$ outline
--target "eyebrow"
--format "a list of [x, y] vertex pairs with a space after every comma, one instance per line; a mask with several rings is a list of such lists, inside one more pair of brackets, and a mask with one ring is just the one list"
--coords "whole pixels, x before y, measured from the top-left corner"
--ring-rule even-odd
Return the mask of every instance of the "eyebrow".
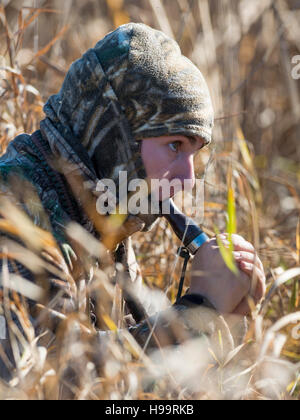
[[202, 145], [200, 149], [199, 150], [204, 147], [205, 143], [204, 139], [199, 136], [186, 136], [192, 145], [194, 145], [199, 141], [197, 140], [201, 140], [202, 141]]

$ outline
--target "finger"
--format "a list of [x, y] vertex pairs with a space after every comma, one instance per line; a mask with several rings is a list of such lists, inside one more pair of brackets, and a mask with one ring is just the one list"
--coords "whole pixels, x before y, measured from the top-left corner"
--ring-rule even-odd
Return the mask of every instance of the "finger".
[[[235, 250], [240, 251], [250, 252], [252, 253], [256, 252], [255, 249], [251, 243], [244, 240], [239, 239], [232, 237], [232, 244]], [[219, 236], [224, 245], [228, 247], [230, 244], [229, 237], [221, 236]]]
[[[262, 263], [258, 255], [253, 247], [250, 243], [244, 243], [242, 247], [242, 245], [233, 244], [234, 246], [234, 250], [233, 254], [236, 260], [237, 261], [241, 260], [245, 260], [247, 262], [251, 262], [258, 266], [260, 270], [264, 271], [264, 268]], [[224, 245], [228, 250], [230, 247], [230, 242], [226, 239], [222, 239]]]
[[243, 251], [234, 251], [233, 253], [236, 260], [239, 261], [244, 261], [249, 263], [253, 263], [255, 265], [262, 271], [264, 271], [264, 268], [262, 263], [260, 259], [256, 253], [247, 252]]
[[[252, 252], [251, 249], [252, 246], [251, 243], [249, 248], [246, 244], [245, 246], [246, 247], [242, 249], [238, 246], [234, 246], [234, 248], [233, 255], [236, 261], [238, 262], [242, 260], [246, 262], [252, 263], [256, 265], [260, 270], [264, 272], [264, 266], [256, 252], [256, 251]], [[225, 247], [225, 248], [229, 249], [230, 247], [230, 242], [224, 239], [222, 241]], [[248, 248], [247, 252], [243, 249]]]
[[253, 273], [259, 277], [264, 277], [264, 272], [258, 267], [251, 262], [247, 262], [247, 261], [242, 260], [238, 262], [241, 269], [243, 271], [247, 274], [249, 275], [253, 275]]
[[[243, 260], [247, 262], [251, 262], [258, 266], [264, 272], [264, 268], [262, 263], [255, 250], [250, 243], [244, 243], [243, 245], [239, 245], [233, 244], [234, 246], [234, 250], [233, 254], [236, 261]], [[230, 247], [230, 242], [226, 239], [222, 239], [224, 245], [228, 250]]]
[[[247, 241], [241, 236], [236, 234], [232, 234], [231, 237], [234, 247], [238, 252], [238, 250], [242, 250], [250, 252], [255, 252], [255, 248], [254, 247], [251, 243]], [[221, 234], [220, 237], [221, 239], [229, 242], [229, 234], [227, 233], [223, 233], [225, 234]]]
[[[234, 242], [247, 242], [245, 238], [243, 236], [233, 233], [232, 232], [231, 237]], [[226, 239], [230, 237], [229, 233], [225, 232], [225, 233], [220, 234], [220, 236], [226, 238]]]
[[251, 294], [255, 300], [257, 304], [263, 297], [266, 291], [266, 279], [264, 271], [260, 270], [258, 267], [253, 265], [253, 264], [242, 261], [239, 264], [241, 270], [245, 273], [252, 277], [252, 281]]
[[237, 242], [233, 241], [233, 245], [235, 250], [238, 251], [242, 251], [251, 253], [255, 253], [256, 252], [255, 249], [251, 243], [246, 241], [241, 242]]

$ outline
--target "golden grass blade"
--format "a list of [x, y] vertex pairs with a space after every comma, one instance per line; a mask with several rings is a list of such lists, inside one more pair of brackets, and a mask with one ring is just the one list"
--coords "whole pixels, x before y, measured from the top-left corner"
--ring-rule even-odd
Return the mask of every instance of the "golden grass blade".
[[220, 249], [220, 252], [227, 267], [237, 276], [239, 272], [234, 259], [233, 254], [231, 249], [226, 248], [219, 236], [221, 234], [220, 233], [217, 227], [215, 225], [215, 232], [217, 240], [218, 245]]
[[236, 213], [235, 194], [232, 179], [232, 169], [230, 169], [228, 176], [228, 194], [227, 213], [228, 217], [227, 222], [227, 231], [229, 235], [230, 248], [233, 252], [232, 235], [233, 233], [234, 235], [237, 231], [237, 222]]
[[268, 332], [271, 333], [275, 333], [279, 331], [287, 326], [291, 324], [295, 324], [300, 321], [300, 312], [295, 312], [290, 314], [289, 314], [281, 318], [269, 328]]
[[[37, 19], [41, 12], [41, 10], [36, 10], [38, 11], [33, 11], [23, 22], [22, 17], [21, 17], [19, 21], [19, 29], [16, 35], [18, 35], [26, 30], [28, 26], [32, 23]], [[22, 11], [21, 9], [20, 14]]]
[[[22, 277], [16, 275], [10, 274], [8, 280], [8, 284], [6, 284], [6, 286], [9, 290], [14, 291], [21, 294], [22, 295], [35, 301], [40, 301], [42, 300], [44, 295], [44, 291], [39, 287], [31, 282], [22, 278]], [[0, 287], [3, 286], [1, 279], [0, 280]]]
[[290, 301], [290, 309], [293, 310], [298, 307], [299, 301], [299, 278], [293, 281], [292, 292], [291, 298]]
[[300, 217], [299, 217], [297, 226], [296, 231], [296, 249], [297, 253], [298, 263], [300, 266]]
[[34, 249], [40, 249], [44, 246], [56, 246], [55, 242], [51, 233], [47, 232], [36, 226], [33, 223], [27, 215], [19, 209], [6, 199], [4, 197], [0, 197], [0, 214], [4, 217], [5, 221], [1, 222], [3, 227], [12, 231], [16, 231], [22, 240], [27, 244]]
[[63, 37], [63, 36], [69, 28], [69, 25], [65, 25], [53, 39], [44, 47], [36, 53], [28, 65], [29, 65], [37, 58], [41, 57], [41, 56], [46, 54], [50, 49], [59, 39]]
[[262, 307], [264, 309], [271, 299], [275, 291], [282, 285], [296, 277], [300, 275], [300, 268], [294, 268], [286, 271], [276, 279], [276, 280], [272, 286], [266, 297]]
[[102, 314], [102, 317], [105, 323], [109, 329], [111, 331], [116, 332], [118, 329], [116, 325], [110, 317], [106, 314]]
[[255, 190], [258, 191], [260, 190], [259, 182], [256, 173], [253, 160], [250, 152], [243, 132], [239, 124], [237, 122], [237, 134], [240, 151], [244, 162], [247, 169], [251, 174], [252, 176], [252, 180]]

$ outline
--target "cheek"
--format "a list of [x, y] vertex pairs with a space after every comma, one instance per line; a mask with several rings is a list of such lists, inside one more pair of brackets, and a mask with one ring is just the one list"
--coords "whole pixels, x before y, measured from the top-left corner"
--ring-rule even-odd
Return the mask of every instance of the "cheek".
[[141, 154], [142, 158], [148, 178], [153, 179], [160, 179], [165, 176], [168, 171], [168, 168], [170, 164], [170, 159], [167, 152], [167, 148], [163, 146], [144, 140], [142, 144], [141, 150]]

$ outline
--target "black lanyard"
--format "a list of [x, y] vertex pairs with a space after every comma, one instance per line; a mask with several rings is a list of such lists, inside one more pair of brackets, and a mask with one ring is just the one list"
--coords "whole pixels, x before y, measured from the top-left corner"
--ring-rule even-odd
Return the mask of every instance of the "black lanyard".
[[177, 303], [181, 297], [184, 283], [187, 266], [188, 263], [191, 255], [190, 254], [190, 253], [186, 247], [181, 247], [179, 248], [178, 249], [177, 254], [184, 259], [181, 276], [179, 285], [176, 301]]

